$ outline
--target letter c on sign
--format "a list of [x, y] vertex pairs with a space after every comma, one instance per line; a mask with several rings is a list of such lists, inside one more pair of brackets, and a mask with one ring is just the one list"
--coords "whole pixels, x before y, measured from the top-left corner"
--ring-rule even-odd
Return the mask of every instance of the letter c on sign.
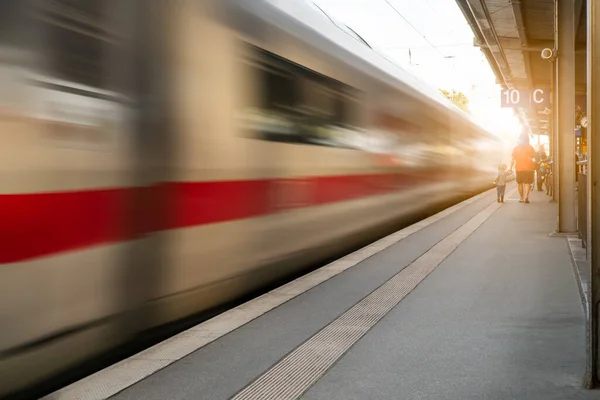
[[[536, 103], [539, 104], [543, 102], [544, 100], [543, 95], [544, 93], [542, 89], [536, 89], [533, 94], [533, 98]], [[538, 95], [542, 96], [540, 97], [542, 98], [538, 98]]]

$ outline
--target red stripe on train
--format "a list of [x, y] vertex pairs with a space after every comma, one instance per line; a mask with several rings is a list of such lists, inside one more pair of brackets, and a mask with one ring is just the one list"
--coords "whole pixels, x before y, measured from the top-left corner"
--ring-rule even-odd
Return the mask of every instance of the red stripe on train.
[[422, 175], [385, 174], [314, 177], [286, 179], [204, 182], [181, 182], [137, 189], [133, 188], [45, 193], [0, 195], [0, 263], [16, 262], [96, 245], [132, 239], [151, 232], [229, 221], [260, 216], [288, 209], [320, 205], [393, 192], [419, 183], [444, 178], [444, 174], [428, 172]]
[[67, 250], [85, 247], [99, 243], [118, 240], [122, 237], [116, 228], [115, 220], [120, 214], [124, 190], [96, 190], [92, 191], [4, 195], [0, 196], [0, 263], [14, 262]]

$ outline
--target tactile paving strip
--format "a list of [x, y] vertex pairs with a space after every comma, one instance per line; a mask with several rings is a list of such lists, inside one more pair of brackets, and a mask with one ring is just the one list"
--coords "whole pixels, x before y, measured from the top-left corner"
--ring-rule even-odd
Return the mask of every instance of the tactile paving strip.
[[[301, 345], [281, 360], [270, 369], [232, 398], [234, 400], [248, 400], [259, 399], [287, 400], [297, 399], [307, 390], [353, 345], [422, 281], [468, 237], [488, 219], [502, 204], [495, 202], [477, 214], [464, 225], [442, 240], [416, 260], [350, 309]], [[513, 189], [506, 197], [512, 196], [517, 190]]]

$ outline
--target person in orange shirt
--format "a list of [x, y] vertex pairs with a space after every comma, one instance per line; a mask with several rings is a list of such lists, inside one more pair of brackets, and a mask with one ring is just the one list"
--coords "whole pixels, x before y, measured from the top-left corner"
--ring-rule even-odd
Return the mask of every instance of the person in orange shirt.
[[525, 134], [520, 137], [519, 144], [514, 149], [512, 153], [512, 160], [511, 169], [514, 167], [516, 174], [516, 179], [518, 184], [518, 188], [520, 196], [520, 202], [529, 203], [529, 195], [534, 179], [536, 165], [533, 159], [536, 155], [535, 149], [529, 144], [529, 135]]

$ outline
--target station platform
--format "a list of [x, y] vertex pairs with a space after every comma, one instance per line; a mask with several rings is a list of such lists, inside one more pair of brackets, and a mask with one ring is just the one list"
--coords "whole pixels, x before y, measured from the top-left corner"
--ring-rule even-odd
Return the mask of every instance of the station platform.
[[566, 238], [549, 235], [556, 227], [556, 208], [542, 192], [532, 192], [530, 205], [519, 203], [514, 183], [507, 187], [507, 202], [497, 203], [494, 189], [454, 206], [236, 308], [222, 314], [149, 349], [46, 397], [50, 399], [215, 399], [503, 399], [598, 399], [598, 393], [582, 387], [586, 364], [586, 342], [584, 313]]

